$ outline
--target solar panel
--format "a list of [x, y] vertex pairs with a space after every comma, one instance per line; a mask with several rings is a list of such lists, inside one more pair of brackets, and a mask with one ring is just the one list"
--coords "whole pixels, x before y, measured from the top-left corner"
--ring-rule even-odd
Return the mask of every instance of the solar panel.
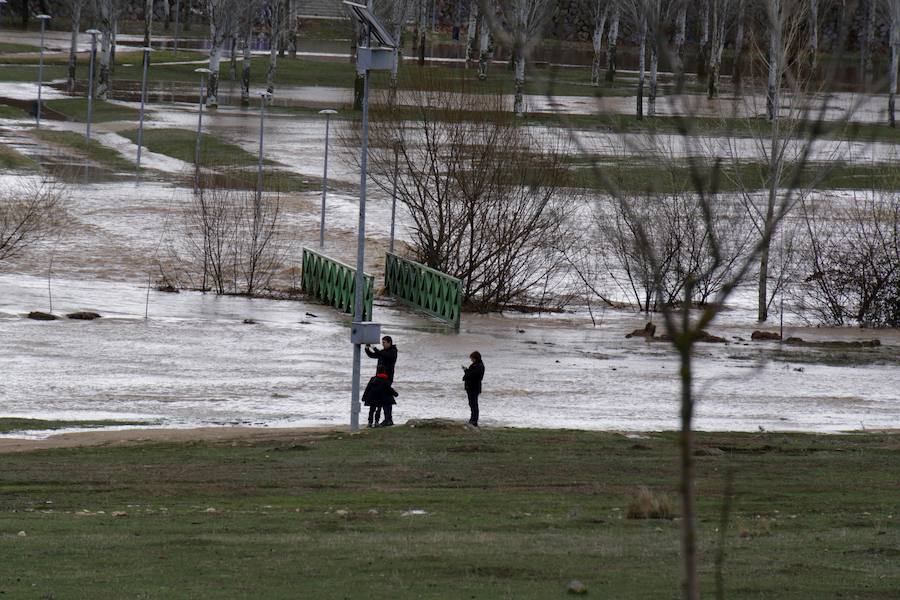
[[356, 16], [360, 23], [369, 25], [369, 32], [378, 40], [381, 45], [393, 48], [396, 44], [392, 37], [377, 18], [368, 8], [368, 6], [344, 0], [343, 4], [347, 6]]

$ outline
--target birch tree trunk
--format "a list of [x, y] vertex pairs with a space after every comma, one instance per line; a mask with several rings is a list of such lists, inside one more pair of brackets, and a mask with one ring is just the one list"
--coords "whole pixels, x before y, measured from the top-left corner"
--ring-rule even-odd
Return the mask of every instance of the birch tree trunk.
[[291, 59], [296, 59], [297, 55], [298, 29], [298, 20], [296, 0], [287, 0], [288, 6], [287, 24], [288, 36], [288, 51]]
[[864, 28], [861, 52], [861, 64], [860, 66], [862, 80], [867, 90], [871, 86], [874, 74], [872, 56], [876, 11], [875, 0], [866, 0], [866, 7]]
[[698, 44], [697, 67], [697, 78], [702, 81], [706, 74], [708, 57], [709, 33], [709, 27], [710, 9], [709, 4], [710, 0], [703, 0], [700, 7], [699, 22], [701, 29], [700, 39]]
[[118, 20], [118, 14], [114, 3], [113, 2], [111, 12], [112, 16], [111, 29], [110, 52], [110, 57], [109, 68], [111, 73], [115, 73], [116, 59], [117, 38]]
[[738, 0], [736, 20], [736, 29], [733, 52], [732, 67], [732, 83], [739, 92], [741, 85], [742, 70], [744, 35], [744, 20], [745, 0]]
[[779, 98], [781, 54], [782, 47], [781, 36], [781, 0], [768, 0], [769, 49], [768, 56], [768, 71], [766, 100], [767, 118], [770, 122], [775, 120], [777, 116]]
[[523, 117], [525, 113], [524, 98], [525, 70], [525, 57], [524, 46], [520, 45], [516, 50], [515, 69], [515, 87], [514, 110], [516, 116]]
[[809, 39], [810, 65], [814, 70], [817, 64], [818, 46], [818, 4], [819, 0], [809, 0], [809, 20], [808, 24], [809, 34]]
[[647, 30], [647, 20], [646, 13], [640, 17], [641, 19], [639, 31], [639, 55], [638, 82], [636, 104], [636, 117], [639, 121], [643, 119], [643, 94], [645, 79], [645, 58]]
[[70, 47], [68, 65], [67, 92], [74, 93], [76, 84], [77, 50], [78, 33], [80, 29], [80, 25], [82, 8], [82, 0], [75, 0], [71, 3], [72, 15], [72, 28], [70, 42]]
[[607, 68], [605, 78], [607, 82], [613, 82], [615, 77], [616, 69], [616, 53], [619, 25], [621, 9], [617, 0], [611, 0], [615, 3], [613, 10], [608, 37], [607, 54]]
[[396, 106], [398, 93], [398, 74], [399, 66], [402, 60], [402, 35], [408, 11], [408, 4], [407, 0], [395, 0], [393, 15], [393, 37], [397, 45], [394, 49], [394, 60], [392, 65], [389, 83], [389, 106], [392, 108]]
[[229, 73], [231, 81], [235, 81], [237, 77], [237, 35], [235, 32], [230, 39], [230, 50], [229, 54], [230, 66], [230, 73]]
[[592, 40], [593, 44], [593, 55], [591, 79], [592, 85], [599, 86], [601, 77], [602, 65], [601, 55], [602, 47], [602, 39], [610, 5], [606, 4], [601, 11], [600, 5], [604, 0], [598, 0], [595, 9], [595, 19], [593, 36]]
[[110, 73], [112, 25], [112, 0], [99, 0], [101, 43], [100, 59], [98, 73], [98, 83], [96, 91], [96, 97], [101, 100], [107, 100], [111, 88]]
[[267, 71], [267, 92], [271, 94], [275, 92], [275, 80], [277, 68], [278, 52], [278, 41], [281, 31], [281, 19], [280, 0], [275, 0], [273, 7], [270, 28], [270, 50], [269, 63]]
[[151, 32], [153, 16], [153, 10], [154, 0], [146, 0], [144, 10], [144, 47], [150, 47], [152, 34]]
[[479, 45], [478, 78], [483, 81], [487, 79], [489, 62], [491, 57], [491, 35], [490, 28], [485, 16], [483, 14], [480, 18]]
[[418, 47], [418, 66], [424, 66], [425, 62], [425, 53], [427, 25], [427, 0], [420, 0], [421, 9], [419, 15], [419, 25], [418, 29], [420, 37]]
[[709, 57], [710, 63], [708, 85], [708, 97], [713, 98], [718, 96], [718, 86], [721, 64], [721, 60], [725, 42], [725, 26], [727, 19], [727, 9], [728, 3], [721, 0], [712, 0], [713, 4], [712, 17], [712, 38]]
[[900, 59], [900, 0], [889, 0], [890, 24], [891, 29], [890, 34], [890, 49], [891, 55], [890, 59], [889, 90], [888, 108], [889, 124], [892, 128], [896, 127], [895, 114], [895, 102], [897, 89], [898, 67], [898, 59]]
[[656, 106], [657, 90], [658, 84], [657, 79], [659, 56], [659, 37], [654, 26], [650, 31], [650, 78], [648, 102], [648, 116], [653, 117], [656, 115]]
[[470, 68], [477, 62], [476, 57], [476, 45], [478, 33], [479, 14], [478, 5], [478, 0], [470, 0], [467, 33], [466, 58], [466, 68]]
[[684, 62], [684, 46], [686, 39], [686, 28], [687, 6], [686, 1], [682, 0], [679, 4], [676, 16], [676, 28], [674, 38], [675, 51], [673, 56], [676, 88], [676, 92], [680, 92], [683, 89], [685, 77]]
[[243, 40], [243, 47], [242, 51], [243, 57], [242, 64], [241, 87], [241, 102], [242, 106], [250, 106], [250, 83], [252, 56], [250, 41], [252, 25], [252, 15], [245, 22], [242, 34]]

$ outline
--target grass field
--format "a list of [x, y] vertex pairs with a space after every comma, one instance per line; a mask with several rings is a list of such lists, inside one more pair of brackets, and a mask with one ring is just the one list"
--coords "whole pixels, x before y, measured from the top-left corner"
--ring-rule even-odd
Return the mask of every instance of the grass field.
[[[145, 129], [143, 133], [143, 145], [153, 152], [167, 155], [192, 164], [195, 157], [196, 135], [195, 131], [184, 129]], [[257, 165], [258, 157], [246, 151], [237, 145], [225, 142], [214, 136], [204, 133], [201, 137], [201, 165], [208, 167], [240, 167]], [[121, 132], [123, 136], [136, 143], [139, 131], [135, 130]]]
[[[55, 450], [5, 455], [0, 498], [0, 594], [10, 598], [393, 598], [564, 598], [569, 580], [582, 579], [593, 598], [670, 599], [679, 597], [676, 441], [674, 434], [658, 433], [636, 439], [617, 434], [574, 431], [397, 427], [358, 435], [306, 432], [262, 442], [161, 444]], [[895, 598], [900, 585], [900, 485], [900, 435], [699, 434], [696, 490], [699, 513], [700, 571], [703, 597], [712, 597], [726, 473], [734, 472], [734, 491], [723, 535], [725, 597], [736, 599]], [[671, 498], [674, 519], [628, 519], [629, 505], [639, 485]]]
[[[102, 101], [94, 101], [92, 109], [92, 119], [94, 123], [114, 121], [139, 121], [139, 111], [129, 107]], [[64, 116], [70, 121], [87, 122], [87, 98], [66, 98], [46, 101], [46, 106]], [[145, 113], [145, 120], [150, 120], [149, 115]]]
[[15, 170], [16, 169], [32, 169], [38, 166], [33, 160], [11, 147], [4, 144], [0, 144], [0, 168]]
[[67, 131], [56, 131], [44, 129], [36, 130], [32, 133], [40, 139], [60, 146], [80, 156], [97, 162], [113, 170], [122, 171], [132, 171], [136, 169], [134, 163], [124, 158], [116, 151], [103, 145], [94, 139], [87, 141], [83, 134]]

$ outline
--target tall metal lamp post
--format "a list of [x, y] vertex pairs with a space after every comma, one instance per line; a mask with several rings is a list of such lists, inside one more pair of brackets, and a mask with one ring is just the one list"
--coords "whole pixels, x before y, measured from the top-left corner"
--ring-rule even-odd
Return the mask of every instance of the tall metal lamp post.
[[94, 92], [94, 67], [96, 59], [96, 49], [97, 37], [101, 32], [96, 29], [89, 29], [85, 32], [91, 35], [91, 46], [89, 70], [89, 78], [87, 94], [87, 111], [86, 136], [86, 140], [90, 141], [90, 136], [92, 120], [92, 108]]
[[[361, 160], [359, 213], [354, 298], [354, 315], [351, 330], [351, 342], [353, 346], [353, 359], [350, 432], [357, 432], [359, 428], [360, 396], [360, 372], [361, 348], [362, 344], [379, 343], [380, 327], [373, 323], [364, 323], [363, 303], [365, 294], [364, 283], [364, 271], [365, 218], [368, 142], [368, 115], [369, 71], [374, 70], [390, 70], [393, 64], [396, 44], [392, 37], [372, 12], [372, 0], [368, 0], [368, 5], [357, 4], [344, 0], [344, 4], [352, 12], [366, 32], [364, 43], [358, 46], [356, 62], [357, 73], [363, 76], [362, 124]], [[380, 43], [381, 47], [370, 47], [373, 37]]]
[[195, 148], [195, 166], [194, 189], [194, 194], [199, 194], [200, 166], [200, 156], [203, 106], [204, 105], [205, 77], [213, 71], [207, 68], [198, 68], [193, 71], [200, 74], [198, 116], [198, 121]]
[[260, 119], [258, 169], [257, 188], [257, 210], [262, 197], [263, 183], [264, 127], [265, 110], [268, 102], [272, 99], [272, 94], [266, 91], [260, 93]]
[[325, 145], [324, 164], [323, 183], [321, 205], [320, 229], [319, 244], [320, 249], [324, 248], [325, 214], [327, 187], [328, 165], [329, 135], [330, 121], [331, 115], [337, 114], [337, 111], [332, 109], [325, 109], [318, 112], [326, 117], [326, 128]]
[[38, 95], [36, 113], [36, 126], [40, 128], [42, 88], [42, 78], [44, 49], [44, 39], [46, 23], [52, 17], [43, 13], [37, 16], [41, 23], [40, 52], [39, 67]]
[[137, 144], [137, 149], [136, 166], [139, 172], [141, 165], [141, 158], [143, 135], [143, 129], [145, 106], [147, 91], [147, 76], [149, 61], [149, 54], [153, 51], [151, 47], [143, 47], [143, 70], [141, 92], [139, 118], [139, 126]]

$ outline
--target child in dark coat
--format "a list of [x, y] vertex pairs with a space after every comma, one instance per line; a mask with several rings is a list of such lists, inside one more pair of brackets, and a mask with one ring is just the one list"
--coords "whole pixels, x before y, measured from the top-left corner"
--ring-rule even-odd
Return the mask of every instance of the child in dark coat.
[[[371, 378], [367, 385], [363, 394], [363, 404], [369, 407], [368, 422], [368, 427], [384, 427], [393, 425], [392, 416], [392, 406], [397, 403], [394, 399], [399, 394], [394, 390], [389, 382], [389, 376], [383, 369], [379, 368], [377, 374]], [[380, 423], [377, 422], [376, 412], [379, 408], [384, 411], [384, 420]], [[374, 423], [372, 419], [376, 419]]]

